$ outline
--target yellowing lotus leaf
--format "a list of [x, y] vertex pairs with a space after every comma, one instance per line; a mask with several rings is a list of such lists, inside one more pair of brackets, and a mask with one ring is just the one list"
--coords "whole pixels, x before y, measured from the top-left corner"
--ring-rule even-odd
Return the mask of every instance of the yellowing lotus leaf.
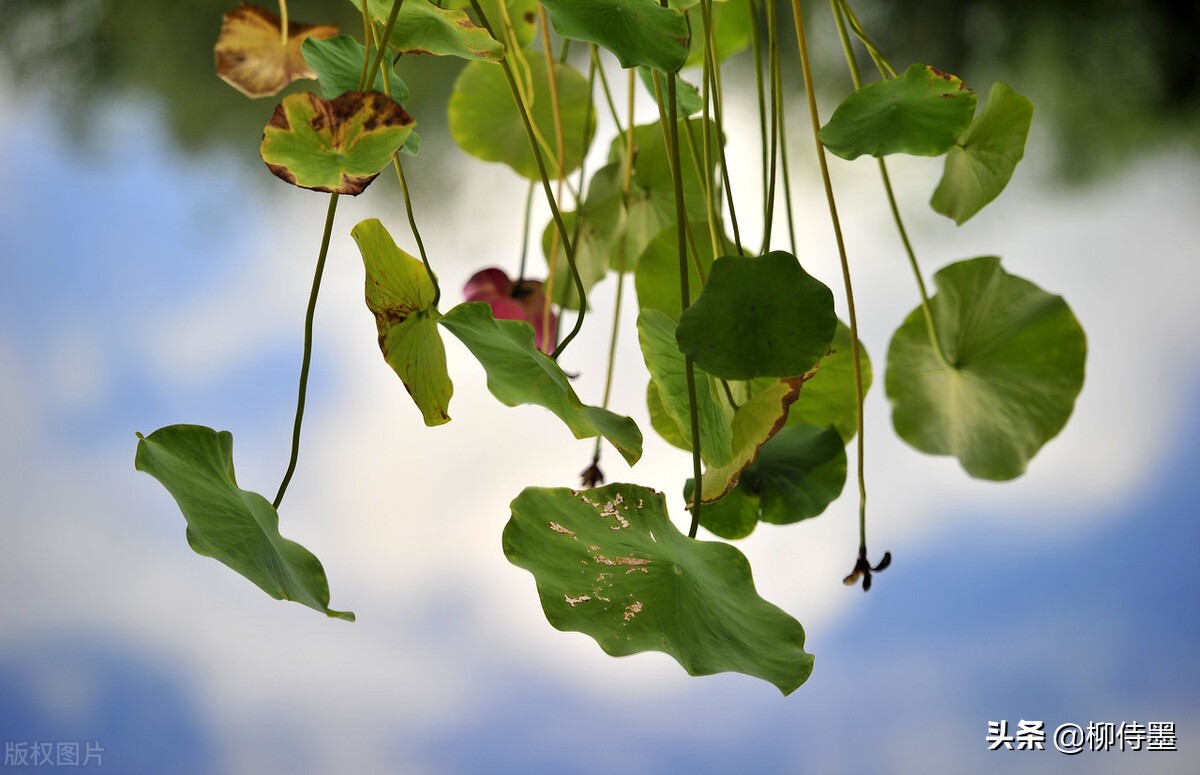
[[329, 38], [339, 33], [336, 26], [289, 23], [286, 38], [283, 34], [281, 19], [267, 10], [251, 5], [243, 5], [223, 16], [221, 32], [214, 48], [217, 75], [233, 87], [252, 98], [274, 95], [293, 81], [304, 78], [316, 78], [316, 74], [309, 68], [301, 52], [301, 45], [306, 38]]
[[279, 105], [264, 130], [260, 153], [274, 175], [298, 187], [333, 193], [355, 195], [360, 194], [390, 161], [393, 155], [408, 139], [416, 122], [399, 104], [379, 92], [348, 92], [332, 100], [325, 100], [310, 91], [288, 95]]

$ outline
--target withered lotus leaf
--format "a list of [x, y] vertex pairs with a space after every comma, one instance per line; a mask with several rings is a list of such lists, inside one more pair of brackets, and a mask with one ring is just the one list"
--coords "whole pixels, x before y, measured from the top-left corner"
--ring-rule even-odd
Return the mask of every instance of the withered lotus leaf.
[[326, 100], [313, 93], [306, 92], [289, 95], [279, 104], [264, 131], [260, 154], [274, 175], [298, 187], [333, 193], [359, 195], [389, 162], [392, 156], [408, 139], [416, 122], [401, 106], [380, 92], [348, 92], [332, 100]]
[[251, 5], [244, 5], [224, 15], [220, 34], [214, 49], [217, 75], [246, 96], [254, 98], [274, 95], [293, 81], [304, 78], [313, 79], [317, 76], [308, 66], [301, 52], [301, 45], [306, 38], [329, 38], [339, 33], [336, 26], [289, 23], [286, 40], [283, 35], [281, 19], [267, 10]]

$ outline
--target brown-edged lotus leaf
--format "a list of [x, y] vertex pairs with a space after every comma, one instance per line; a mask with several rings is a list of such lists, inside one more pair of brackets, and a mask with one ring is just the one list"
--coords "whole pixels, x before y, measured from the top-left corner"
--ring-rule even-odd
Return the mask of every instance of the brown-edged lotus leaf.
[[301, 52], [301, 44], [309, 37], [320, 39], [332, 37], [339, 32], [336, 26], [289, 23], [286, 40], [282, 33], [282, 19], [266, 10], [253, 5], [243, 5], [224, 15], [221, 30], [214, 49], [217, 75], [239, 91], [252, 98], [274, 95], [293, 81], [304, 78], [313, 79], [317, 76], [308, 66]]
[[408, 139], [416, 122], [398, 103], [379, 92], [348, 92], [330, 101], [307, 92], [289, 95], [277, 107], [264, 132], [260, 153], [274, 175], [299, 187], [325, 192], [354, 195], [361, 193], [388, 163], [393, 155]]

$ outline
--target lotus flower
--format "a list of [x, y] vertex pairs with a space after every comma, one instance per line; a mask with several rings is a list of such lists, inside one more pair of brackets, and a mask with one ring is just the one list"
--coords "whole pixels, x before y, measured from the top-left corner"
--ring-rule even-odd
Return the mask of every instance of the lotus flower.
[[488, 268], [475, 273], [466, 284], [463, 290], [466, 301], [488, 302], [496, 319], [524, 320], [534, 327], [536, 348], [548, 354], [556, 343], [557, 315], [552, 311], [549, 317], [549, 332], [543, 331], [543, 313], [545, 298], [542, 281], [524, 280], [517, 283], [512, 282], [505, 272], [497, 268]]

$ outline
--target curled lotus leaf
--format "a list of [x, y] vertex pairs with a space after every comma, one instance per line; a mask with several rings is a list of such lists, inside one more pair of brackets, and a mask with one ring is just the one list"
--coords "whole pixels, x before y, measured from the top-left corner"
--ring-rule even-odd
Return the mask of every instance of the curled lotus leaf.
[[[499, 4], [504, 3], [503, 13], [506, 13], [513, 29], [518, 45], [526, 47], [535, 39], [538, 27], [538, 0], [478, 0], [488, 27], [498, 33], [505, 21]], [[448, 9], [474, 12], [471, 0], [442, 0], [441, 6]]]
[[246, 96], [255, 98], [273, 95], [295, 80], [316, 78], [316, 74], [308, 65], [301, 52], [302, 43], [309, 38], [323, 39], [337, 35], [338, 27], [289, 23], [286, 39], [282, 32], [282, 19], [266, 10], [252, 5], [243, 5], [224, 15], [220, 34], [214, 49], [217, 75]]
[[254, 583], [272, 598], [297, 602], [332, 617], [354, 622], [354, 614], [329, 609], [330, 591], [321, 561], [304, 547], [280, 535], [278, 514], [275, 507], [258, 493], [239, 488], [233, 467], [233, 439], [231, 433], [197, 425], [175, 425], [161, 428], [147, 436], [139, 435], [134, 467], [155, 477], [175, 499], [187, 523], [186, 535], [189, 546], [200, 555], [216, 559]]
[[[427, 0], [404, 0], [388, 41], [396, 50], [406, 54], [424, 54], [493, 61], [503, 59], [504, 47], [483, 28], [475, 24], [463, 11], [442, 8]], [[384, 22], [392, 11], [393, 0], [367, 0], [368, 12], [379, 22]], [[352, 0], [355, 7], [360, 8], [360, 0]]]
[[422, 262], [398, 247], [382, 223], [376, 219], [367, 219], [355, 226], [351, 233], [363, 257], [366, 276], [365, 285], [365, 303], [376, 319], [379, 346], [386, 361], [397, 374], [420, 411], [427, 426], [435, 426], [449, 422], [448, 405], [454, 389], [447, 371], [444, 346], [437, 325], [438, 312], [433, 306], [435, 291], [433, 280]]
[[997, 81], [992, 88], [982, 110], [947, 153], [943, 177], [933, 195], [931, 205], [934, 210], [962, 224], [999, 195], [1007, 185], [1017, 165], [1022, 159], [1033, 116], [1033, 102]]
[[403, 108], [384, 94], [376, 92], [348, 92], [332, 100], [326, 100], [312, 93], [291, 94], [280, 103], [264, 131], [261, 154], [273, 174], [292, 185], [325, 192], [354, 195], [362, 193], [410, 136], [416, 122]]

